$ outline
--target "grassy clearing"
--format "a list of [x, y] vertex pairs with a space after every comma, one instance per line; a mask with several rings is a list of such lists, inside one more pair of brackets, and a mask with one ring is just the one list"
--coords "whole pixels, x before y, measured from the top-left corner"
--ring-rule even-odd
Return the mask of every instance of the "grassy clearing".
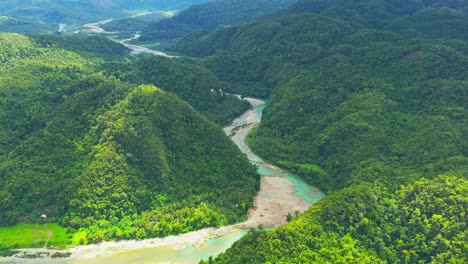
[[40, 248], [44, 246], [50, 235], [50, 240], [48, 243], [48, 247], [61, 248], [71, 245], [73, 234], [71, 233], [67, 233], [67, 229], [55, 223], [42, 223], [38, 224], [22, 223], [17, 225], [9, 227], [0, 227], [0, 245], [7, 247], [18, 248]]

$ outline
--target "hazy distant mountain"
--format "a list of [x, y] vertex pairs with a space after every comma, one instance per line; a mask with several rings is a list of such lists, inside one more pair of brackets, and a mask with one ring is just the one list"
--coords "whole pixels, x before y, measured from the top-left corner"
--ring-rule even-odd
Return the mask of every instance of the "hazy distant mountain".
[[127, 16], [133, 12], [148, 10], [178, 10], [186, 8], [193, 4], [206, 2], [208, 0], [149, 0], [147, 1], [139, 0], [39, 0], [19, 1], [21, 0], [3, 0], [0, 4], [0, 27], [1, 31], [31, 32], [32, 31], [46, 31], [56, 27], [59, 23], [76, 24], [99, 20], [112, 17], [122, 17]]

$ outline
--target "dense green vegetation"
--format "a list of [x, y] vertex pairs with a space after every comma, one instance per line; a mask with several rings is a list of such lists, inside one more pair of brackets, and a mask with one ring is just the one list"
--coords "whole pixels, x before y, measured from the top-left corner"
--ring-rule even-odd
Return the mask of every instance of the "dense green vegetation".
[[256, 231], [237, 242], [232, 248], [212, 262], [217, 263], [466, 263], [468, 259], [466, 212], [468, 204], [468, 180], [453, 177], [443, 176], [430, 181], [423, 179], [401, 188], [395, 193], [387, 194], [383, 186], [370, 184], [356, 185], [344, 189], [327, 197], [312, 207], [298, 218], [287, 225], [269, 233]]
[[253, 20], [266, 15], [274, 13], [279, 10], [283, 9], [295, 2], [292, 0], [245, 0], [241, 1], [235, 0], [214, 0], [204, 4], [194, 5], [173, 17], [149, 24], [144, 30], [139, 40], [145, 42], [166, 41], [180, 38], [189, 33], [199, 31], [210, 31], [232, 25]]
[[[312, 184], [328, 192], [329, 196], [296, 220], [275, 232], [257, 233], [248, 236], [215, 260], [221, 263], [380, 263], [429, 263], [465, 263], [467, 253], [466, 214], [468, 163], [468, 123], [467, 117], [468, 57], [466, 1], [302, 1], [279, 17], [245, 25], [231, 27], [209, 34], [192, 34], [176, 45], [176, 51], [196, 57], [221, 80], [229, 92], [271, 98], [261, 125], [249, 139], [253, 150], [261, 156], [298, 174]], [[313, 14], [295, 14], [308, 11]]]
[[[186, 232], [208, 226], [224, 225], [245, 219], [260, 181], [255, 169], [224, 134], [220, 127], [206, 118], [176, 96], [138, 79], [138, 74], [145, 76], [135, 65], [146, 65], [148, 83], [152, 81], [149, 76], [162, 79], [168, 90], [198, 98], [203, 86], [214, 99], [212, 104], [204, 108], [206, 112], [217, 109], [225, 99], [221, 95], [209, 93], [217, 81], [209, 71], [200, 66], [190, 65], [178, 68], [181, 63], [150, 58], [134, 64], [125, 62], [103, 63], [105, 59], [121, 54], [113, 43], [97, 38], [84, 39], [85, 44], [79, 48], [73, 41], [81, 41], [81, 37], [60, 39], [46, 36], [30, 37], [9, 33], [0, 35], [0, 145], [0, 225], [4, 226], [24, 222], [38, 222], [43, 214], [47, 214], [47, 222], [57, 222], [74, 232], [79, 231], [71, 241], [67, 234], [68, 243], [87, 243], [113, 239], [144, 238]], [[129, 72], [118, 71], [122, 80], [102, 71], [110, 69], [109, 65], [118, 65], [129, 68]], [[109, 55], [92, 60], [66, 49], [89, 55], [99, 52]], [[226, 99], [225, 105], [237, 109], [245, 106]], [[12, 241], [1, 241], [5, 247], [15, 246]], [[181, 79], [166, 79], [164, 75], [169, 73]]]
[[203, 113], [212, 120], [223, 125], [227, 124], [243, 112], [247, 110], [249, 106], [247, 102], [240, 101], [233, 97], [225, 96], [223, 90], [224, 88], [215, 75], [204, 67], [188, 62], [178, 62], [169, 58], [152, 56], [132, 62], [123, 63], [119, 62], [113, 62], [103, 65], [107, 73], [127, 82], [139, 84], [153, 84], [166, 90], [174, 93], [191, 104], [194, 108]]

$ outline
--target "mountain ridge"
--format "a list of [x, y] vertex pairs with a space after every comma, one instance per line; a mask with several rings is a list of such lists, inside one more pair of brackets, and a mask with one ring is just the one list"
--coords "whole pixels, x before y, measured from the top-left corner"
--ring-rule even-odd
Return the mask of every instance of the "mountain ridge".
[[139, 40], [145, 42], [166, 41], [180, 38], [189, 33], [202, 30], [208, 31], [232, 25], [255, 20], [263, 16], [274, 14], [278, 10], [284, 9], [291, 5], [295, 1], [289, 0], [259, 1], [245, 0], [241, 1], [233, 0], [216, 0], [202, 4], [194, 5], [183, 11], [173, 17], [161, 20], [150, 24], [143, 30], [142, 35]]

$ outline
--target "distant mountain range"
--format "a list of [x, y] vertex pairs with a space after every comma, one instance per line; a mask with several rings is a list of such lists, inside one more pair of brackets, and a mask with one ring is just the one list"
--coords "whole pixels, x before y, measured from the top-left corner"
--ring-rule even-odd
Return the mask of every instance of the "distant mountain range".
[[147, 1], [137, 0], [133, 1], [125, 0], [33, 0], [27, 1], [7, 0], [0, 3], [0, 31], [31, 32], [42, 32], [53, 31], [60, 23], [73, 24], [79, 24], [103, 19], [111, 17], [123, 17], [128, 16], [138, 11], [151, 10], [178, 10], [186, 8], [193, 4], [206, 2], [208, 0], [182, 0], [178, 1], [160, 0], [151, 0]]

